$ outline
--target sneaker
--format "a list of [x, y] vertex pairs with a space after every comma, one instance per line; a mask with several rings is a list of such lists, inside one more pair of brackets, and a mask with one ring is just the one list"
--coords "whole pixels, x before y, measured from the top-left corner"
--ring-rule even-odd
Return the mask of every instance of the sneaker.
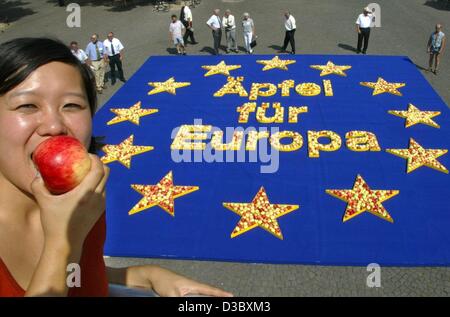
[[357, 50], [356, 53], [359, 54], [362, 52]]
[[438, 70], [436, 68], [434, 71], [435, 76], [436, 75], [438, 75]]
[[366, 55], [366, 51], [362, 51], [362, 54]]

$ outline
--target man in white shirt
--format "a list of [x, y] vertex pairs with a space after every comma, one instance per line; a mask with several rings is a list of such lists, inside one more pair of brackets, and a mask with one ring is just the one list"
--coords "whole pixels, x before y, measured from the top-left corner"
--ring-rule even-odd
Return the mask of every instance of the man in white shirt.
[[88, 57], [85, 52], [81, 49], [78, 48], [78, 44], [76, 41], [72, 41], [70, 44], [71, 51], [74, 56], [83, 64], [88, 64], [86, 65], [91, 66], [91, 63]]
[[215, 55], [219, 55], [219, 50], [222, 34], [222, 24], [221, 20], [219, 16], [220, 10], [216, 8], [213, 12], [213, 14], [206, 23], [208, 26], [212, 31], [212, 33], [214, 41], [214, 49]]
[[228, 9], [227, 9], [223, 18], [222, 23], [223, 26], [225, 30], [226, 39], [227, 43], [227, 48], [226, 52], [227, 54], [232, 50], [236, 53], [238, 53], [238, 49], [236, 39], [236, 30], [235, 17], [230, 13], [232, 12]]
[[113, 32], [109, 32], [106, 40], [103, 42], [106, 55], [107, 55], [107, 61], [109, 62], [110, 68], [111, 84], [114, 85], [116, 81], [115, 67], [117, 66], [119, 78], [122, 82], [126, 82], [126, 78], [125, 80], [122, 67], [122, 63], [124, 56], [123, 51], [124, 47], [119, 39], [115, 38]]
[[362, 42], [363, 43], [364, 41], [364, 46], [362, 49], [362, 53], [365, 54], [368, 47], [369, 38], [370, 34], [370, 28], [372, 23], [373, 15], [368, 7], [367, 7], [363, 9], [363, 13], [359, 15], [356, 21], [356, 28], [358, 35], [357, 50], [357, 54], [361, 53]]
[[186, 53], [184, 44], [183, 35], [182, 34], [184, 30], [186, 30], [183, 24], [178, 20], [176, 15], [172, 15], [171, 17], [172, 21], [169, 26], [169, 32], [172, 40], [177, 49], [178, 54], [181, 54], [186, 55]]
[[183, 38], [185, 45], [187, 44], [187, 39], [190, 38], [191, 44], [197, 44], [199, 43], [195, 41], [194, 35], [193, 20], [192, 12], [188, 5], [188, 1], [184, 1], [184, 4], [181, 9], [180, 15], [180, 19], [179, 19], [184, 26], [186, 30], [184, 35]]
[[284, 43], [282, 48], [279, 52], [286, 52], [287, 47], [289, 42], [291, 46], [291, 54], [295, 54], [295, 39], [294, 37], [296, 29], [296, 22], [295, 18], [291, 15], [289, 11], [284, 12], [285, 21], [284, 25], [285, 29], [285, 34]]

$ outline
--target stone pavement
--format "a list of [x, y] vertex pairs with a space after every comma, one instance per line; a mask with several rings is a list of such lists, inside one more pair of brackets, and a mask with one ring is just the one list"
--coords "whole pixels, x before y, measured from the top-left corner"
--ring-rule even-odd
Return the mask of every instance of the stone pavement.
[[[159, 264], [205, 282], [222, 287], [241, 296], [450, 296], [450, 268], [381, 268], [381, 288], [370, 288], [366, 286], [367, 270], [361, 267], [335, 267], [225, 263], [218, 262], [145, 259], [107, 258], [107, 265], [122, 266], [149, 263]], [[73, 40], [79, 41], [81, 49], [85, 47], [91, 33], [99, 33], [102, 39], [112, 30], [126, 47], [124, 65], [125, 76], [130, 77], [149, 56], [173, 54], [173, 47], [169, 41], [168, 28], [171, 13], [179, 14], [179, 6], [174, 6], [170, 12], [154, 12], [149, 0], [128, 0], [128, 6], [123, 6], [112, 0], [102, 1], [72, 1], [81, 4], [81, 28], [68, 28], [66, 24], [67, 12], [52, 0], [0, 0], [0, 24], [7, 18], [10, 26], [0, 28], [0, 42], [22, 36], [47, 36], [56, 37], [67, 43]], [[358, 14], [369, 1], [351, 0], [310, 1], [306, 0], [203, 0], [201, 4], [193, 8], [195, 35], [199, 44], [188, 47], [188, 54], [209, 54], [212, 43], [212, 36], [205, 23], [214, 8], [231, 9], [237, 18], [244, 12], [249, 12], [254, 20], [258, 37], [257, 54], [272, 54], [276, 52], [284, 37], [282, 14], [285, 9], [289, 9], [297, 20], [296, 44], [298, 54], [355, 54], [356, 36], [354, 23]], [[439, 0], [378, 0], [381, 10], [381, 28], [372, 30], [368, 54], [387, 55], [408, 55], [446, 103], [450, 107], [450, 62], [448, 49], [442, 58], [439, 76], [423, 71], [427, 66], [426, 42], [436, 23], [444, 23], [444, 31], [449, 36], [450, 26], [445, 25], [450, 19], [450, 6]], [[99, 96], [99, 106], [103, 105], [123, 83], [118, 82]], [[244, 46], [239, 36], [239, 45]]]

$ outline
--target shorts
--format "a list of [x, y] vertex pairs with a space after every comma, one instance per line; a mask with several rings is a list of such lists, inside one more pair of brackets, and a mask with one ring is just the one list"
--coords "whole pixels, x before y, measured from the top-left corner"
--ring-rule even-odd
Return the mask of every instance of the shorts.
[[174, 38], [174, 44], [175, 46], [180, 45], [184, 46], [184, 41], [182, 37], [178, 37]]
[[441, 47], [433, 47], [433, 45], [430, 49], [430, 54], [439, 54]]

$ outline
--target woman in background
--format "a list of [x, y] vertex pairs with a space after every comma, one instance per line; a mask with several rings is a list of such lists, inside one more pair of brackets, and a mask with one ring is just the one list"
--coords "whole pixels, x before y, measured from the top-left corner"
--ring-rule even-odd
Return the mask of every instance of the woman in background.
[[244, 43], [246, 50], [248, 54], [252, 54], [253, 53], [253, 49], [251, 47], [251, 43], [255, 35], [255, 28], [253, 20], [250, 18], [249, 13], [244, 13], [243, 18], [242, 24], [243, 28]]

